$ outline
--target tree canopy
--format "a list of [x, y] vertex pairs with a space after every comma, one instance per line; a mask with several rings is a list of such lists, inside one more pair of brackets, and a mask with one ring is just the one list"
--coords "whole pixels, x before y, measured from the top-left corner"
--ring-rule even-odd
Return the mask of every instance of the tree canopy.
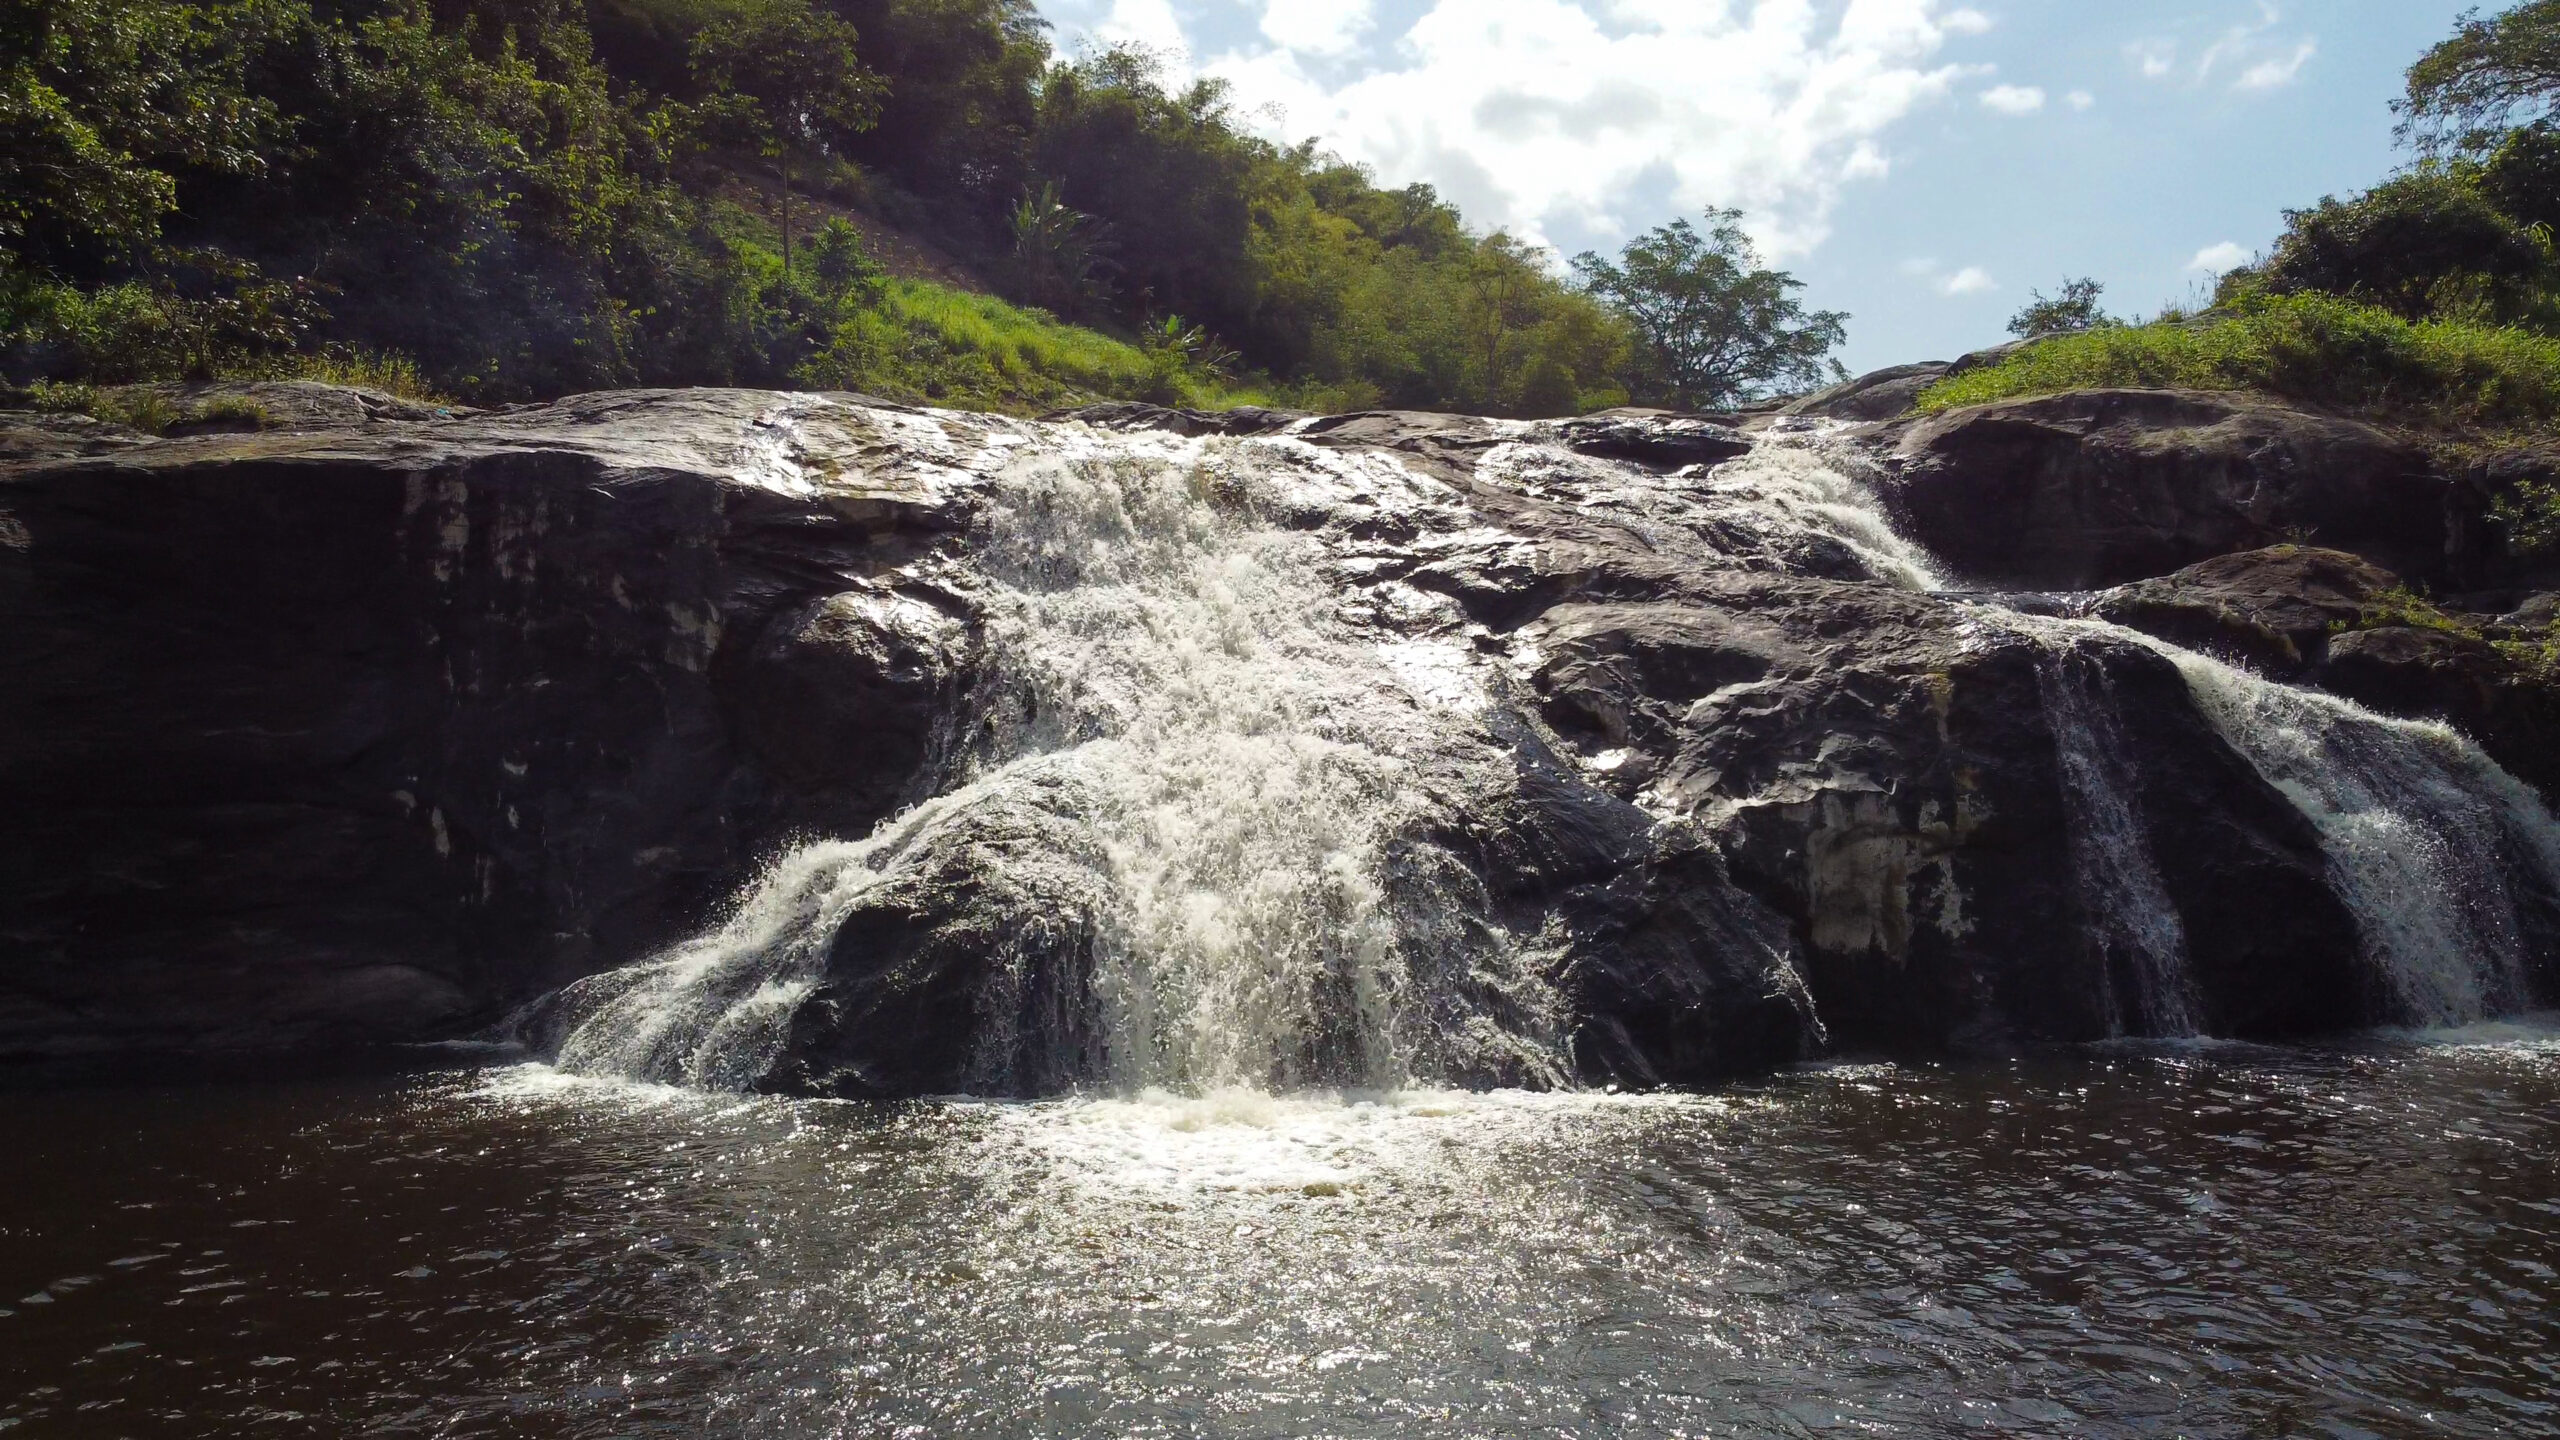
[[1794, 293], [1804, 287], [1792, 275], [1763, 267], [1735, 209], [1708, 211], [1706, 232], [1681, 219], [1635, 239], [1615, 262], [1587, 252], [1573, 263], [1589, 290], [1631, 319], [1639, 336], [1636, 395], [1689, 408], [1715, 408], [1764, 395], [1776, 387], [1812, 387], [1845, 376], [1831, 354], [1845, 341], [1845, 313], [1806, 310]]
[[2406, 95], [2394, 105], [2402, 117], [2402, 136], [2428, 153], [2492, 149], [2517, 124], [2549, 115], [2560, 90], [2560, 0], [2532, 0], [2486, 20], [2475, 11], [2464, 16], [2453, 36], [2432, 49], [2408, 71]]
[[[1513, 236], [1480, 232], [1428, 185], [1389, 186], [1318, 148], [1258, 136], [1216, 82], [1172, 81], [1138, 50], [1054, 56], [1031, 0], [0, 0], [0, 379], [117, 381], [273, 370], [318, 356], [387, 357], [457, 397], [496, 401], [639, 382], [843, 386], [930, 400], [1037, 407], [1082, 393], [1239, 394], [1312, 408], [1403, 407], [1546, 415], [1646, 398], [1700, 404], [1821, 379], [1842, 318], [1802, 307], [1793, 278], [1760, 267], [1729, 213], [1653, 236], [1584, 281]], [[860, 251], [882, 228], [931, 250], [934, 274], [892, 282]], [[822, 246], [826, 274], [790, 261], [797, 235]]]
[[2009, 333], [2022, 339], [2085, 331], [2114, 323], [2100, 305], [2105, 287], [2092, 278], [2065, 280], [2056, 295], [2048, 297], [2040, 291], [2031, 292], [2030, 303], [2008, 322]]

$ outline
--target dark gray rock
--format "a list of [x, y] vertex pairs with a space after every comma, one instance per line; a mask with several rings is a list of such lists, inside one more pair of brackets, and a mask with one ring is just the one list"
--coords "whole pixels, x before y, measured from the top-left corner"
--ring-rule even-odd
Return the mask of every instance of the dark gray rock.
[[[2496, 643], [2492, 635], [2414, 600], [2398, 577], [2353, 555], [2307, 547], [2283, 546], [2210, 560], [2170, 576], [2129, 585], [2094, 597], [2092, 614], [2181, 645], [2219, 655], [2280, 679], [2323, 688], [2388, 715], [2446, 721], [2471, 737], [2500, 764], [2554, 798], [2560, 798], [2560, 691], [2547, 669]], [[2546, 639], [2551, 607], [2531, 604], [2495, 625], [2496, 633], [2520, 635], [2532, 649]]]
[[1695, 465], [1712, 465], [1748, 454], [1753, 443], [1730, 425], [1705, 417], [1673, 414], [1626, 416], [1604, 414], [1547, 423], [1539, 429], [1576, 453], [1626, 461], [1667, 472]]
[[1309, 417], [1299, 413], [1248, 406], [1217, 412], [1196, 411], [1133, 401], [1102, 403], [1056, 412], [1043, 418], [1052, 422], [1080, 422], [1104, 429], [1124, 431], [1158, 430], [1189, 437], [1216, 435], [1241, 436], [1274, 433]]
[[1954, 367], [1941, 361], [1891, 367], [1809, 394], [1787, 405], [1782, 413], [1859, 422], [1885, 422], [1912, 414], [1922, 393], [1952, 373]]
[[[1536, 679], [1548, 720], [1632, 794], [1696, 815], [1722, 832], [1734, 879], [1789, 920], [1806, 949], [1809, 989], [1834, 1040], [1855, 1045], [1998, 1048], [2024, 1040], [2101, 1038], [2139, 1009], [2132, 978], [2105, 950], [2070, 862], [2071, 820], [2059, 772], [2060, 726], [2045, 675], [2050, 652], [2022, 635], [1991, 643], [1946, 604], [1882, 587], [1744, 576], [1670, 604], [1557, 608], [1531, 629], [1547, 660]], [[2329, 1029], [2358, 1019], [2353, 922], [2325, 886], [2322, 855], [2306, 821], [2212, 735], [2167, 662], [2134, 645], [2097, 646], [2081, 659], [2126, 715], [2121, 761], [2139, 777], [2147, 846], [2190, 932], [2191, 960], [2215, 1033], [2281, 1035]]]
[[1969, 577], [2021, 589], [2093, 589], [2163, 575], [2214, 556], [2291, 541], [2354, 553], [2414, 580], [2433, 584], [2446, 568], [2448, 482], [2432, 472], [2425, 453], [2373, 427], [2235, 395], [2161, 391], [2087, 391], [1978, 406], [1928, 418], [1903, 434], [1896, 452], [1901, 468], [1890, 498], [1913, 537]]
[[[784, 832], [860, 832], [901, 795], [916, 756], [917, 691], [942, 685], [959, 654], [939, 621], [904, 642], [859, 626], [890, 574], [942, 544], [962, 505], [975, 437], [964, 423], [763, 394], [645, 391], [442, 423], [179, 439], [0, 472], [0, 780], [15, 798], [0, 858], [0, 1053], [405, 1040], [455, 1034], [544, 989], [673, 939]], [[817, 707], [802, 734], [759, 706], [850, 677], [869, 686], [876, 715]]]
[[2403, 584], [2396, 575], [2355, 555], [2314, 547], [2287, 545], [2214, 558], [2161, 578], [2142, 581], [2105, 592], [2090, 602], [2090, 614], [2187, 647], [2218, 655], [2279, 677], [2296, 677], [2315, 669], [2327, 658], [2333, 633], [2361, 626], [2378, 601]]

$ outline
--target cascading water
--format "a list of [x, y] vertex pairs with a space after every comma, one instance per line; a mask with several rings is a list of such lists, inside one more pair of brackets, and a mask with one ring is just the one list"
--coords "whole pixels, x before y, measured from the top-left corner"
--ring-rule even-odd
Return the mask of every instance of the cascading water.
[[[2526, 941], [2516, 877], [2560, 895], [2560, 826], [2535, 792], [2444, 725], [2391, 719], [2336, 696], [2290, 687], [2120, 626], [2093, 620], [2064, 621], [2000, 609], [1995, 622], [2040, 644], [2039, 689], [2054, 731], [2072, 825], [2071, 854], [2084, 905], [2111, 966], [2130, 970], [2139, 1014], [2118, 1017], [2118, 1029], [2157, 1037], [2197, 1033], [2195, 990], [2186, 972], [2184, 927], [2162, 884], [2139, 817], [2140, 778], [2130, 768], [2104, 671], [2079, 651], [2092, 636], [2142, 646], [2170, 658], [2216, 732], [2310, 819], [2322, 837], [2332, 886], [2356, 918], [2366, 955], [2403, 1023], [2456, 1026], [2511, 1012], [2529, 1002]], [[1879, 577], [1912, 588], [1939, 588], [1938, 569], [1890, 530], [1872, 488], [1841, 477], [1858, 469], [1858, 459], [1838, 452], [1833, 426], [1774, 433], [1746, 463], [1788, 477], [1774, 488], [1783, 496], [1815, 496], [1839, 535], [1857, 540]]]
[[2114, 983], [2105, 989], [2116, 1033], [2163, 1037], [2193, 1036], [2199, 1031], [2183, 922], [2165, 890], [2139, 811], [2140, 784], [2117, 720], [2118, 708], [2108, 673], [2080, 649], [2060, 622], [2046, 622], [2055, 628], [2041, 631], [2046, 650], [2038, 669], [2039, 691], [2054, 731], [2064, 790], [2074, 823], [2070, 840], [2075, 875], [2092, 927], [2091, 939], [2106, 959], [2111, 980], [2120, 972], [2129, 980], [2136, 1014], [2124, 1016]]
[[[1483, 701], [1465, 667], [1423, 642], [1384, 645], [1343, 622], [1315, 540], [1258, 518], [1270, 465], [1368, 487], [1416, 483], [1392, 465], [1373, 472], [1309, 446], [1064, 436], [1041, 457], [1016, 463], [991, 489], [974, 555], [989, 672], [945, 783], [957, 787], [857, 844], [821, 844], [784, 857], [720, 929], [647, 964], [581, 983], [556, 1005], [564, 1068], [734, 1088], [753, 1084], [773, 1062], [791, 1009], [816, 986], [845, 915], [970, 809], [1042, 786], [1069, 796], [1107, 861], [1109, 896], [1094, 936], [1090, 988], [1102, 1038], [1100, 1070], [1083, 1078], [1122, 1089], [1400, 1085], [1416, 1079], [1468, 1073], [1548, 1086], [1566, 1082], [1562, 1005], [1545, 976], [1491, 923], [1424, 933], [1395, 924], [1385, 848], [1426, 816], [1507, 784], [1509, 764], [1475, 722]], [[1407, 906], [1464, 914], [1480, 903], [1462, 866], [1406, 863]]]
[[[1058, 429], [989, 484], [965, 579], [984, 629], [985, 672], [927, 801], [860, 842], [815, 844], [780, 858], [720, 927], [653, 960], [571, 986], [544, 1009], [562, 1068], [735, 1090], [757, 1084], [786, 1045], [794, 1011], [819, 988], [844, 922], [987, 807], [1065, 805], [1097, 850], [1107, 900], [1091, 918], [1090, 968], [1075, 979], [1099, 1044], [1079, 1042], [1069, 1072], [1125, 1093], [1479, 1080], [1568, 1085], [1570, 1016], [1538, 936], [1507, 931], [1471, 868], [1417, 838], [1517, 783], [1513, 758], [1487, 731], [1489, 672], [1455, 620], [1374, 627], [1379, 606], [1447, 604], [1419, 591], [1346, 593], [1321, 538], [1279, 522], [1320, 494], [1452, 536], [1478, 523], [1449, 489], [1392, 457], [1321, 449], [1290, 438], [1190, 441]], [[2136, 772], [2098, 643], [2143, 645], [2171, 657], [2219, 733], [2319, 827], [2333, 879], [2402, 1018], [2427, 1025], [2471, 1021], [2524, 1002], [2525, 941], [2511, 870], [2560, 895], [2560, 830], [2534, 794], [2444, 728], [2385, 720], [2344, 701], [2278, 685], [2109, 624], [2047, 619], [1976, 601], [1984, 625], [2034, 643], [2070, 829], [2070, 858], [2117, 1033], [2177, 1037], [2200, 1029], [2182, 922], [2151, 853]], [[1946, 588], [1932, 559], [1893, 530], [1860, 458], [1829, 424], [1780, 421], [1742, 460], [1665, 477], [1577, 455], [1516, 426], [1478, 457], [1478, 475], [1531, 494], [1554, 489], [1583, 513], [1709, 563], [1855, 573], [1917, 593]], [[972, 861], [992, 868], [1063, 862], [989, 850]], [[1028, 960], [998, 955], [999, 980], [1023, 987]]]
[[2426, 1026], [2460, 1025], [2513, 1011], [2528, 1002], [2526, 940], [2513, 876], [2529, 876], [2548, 890], [2560, 890], [2560, 831], [2540, 797], [2463, 738], [2443, 725], [2386, 718], [2331, 695], [2287, 687], [2193, 652], [2147, 641], [2177, 664], [2204, 713], [2231, 744], [2319, 828], [2332, 885], [2358, 920], [2367, 959], [2386, 983], [2403, 1022]]

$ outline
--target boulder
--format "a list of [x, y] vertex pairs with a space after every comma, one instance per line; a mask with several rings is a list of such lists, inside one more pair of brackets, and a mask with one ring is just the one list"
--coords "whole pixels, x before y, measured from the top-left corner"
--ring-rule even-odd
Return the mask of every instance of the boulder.
[[1911, 537], [1973, 580], [2018, 589], [2086, 590], [2158, 576], [2215, 556], [2292, 541], [2353, 553], [2419, 582], [2435, 583], [2446, 569], [2448, 481], [2433, 473], [2423, 451], [2370, 426], [2235, 394], [2104, 389], [2000, 402], [1936, 415], [1911, 427], [1900, 439], [1889, 500]]
[[2362, 626], [2378, 601], [2403, 585], [2397, 575], [2345, 551], [2285, 545], [2218, 557], [2162, 577], [2119, 587], [2095, 597], [2087, 608], [2094, 616], [2281, 677], [2298, 677], [2317, 669], [2328, 657], [2332, 634]]
[[2495, 761], [2560, 804], [2560, 685], [2546, 668], [2520, 660], [2477, 634], [2439, 628], [2398, 625], [2354, 631], [2334, 637], [2315, 677], [2319, 686], [2387, 714], [2443, 720], [2474, 739]]
[[1714, 465], [1749, 453], [1753, 443], [1730, 425], [1708, 417], [1665, 413], [1641, 415], [1595, 415], [1548, 423], [1537, 428], [1543, 439], [1550, 437], [1576, 453], [1628, 461], [1666, 473], [1695, 465]]
[[1788, 404], [1782, 413], [1857, 422], [1886, 422], [1912, 414], [1922, 393], [1952, 373], [1954, 367], [1944, 361], [1889, 367], [1810, 394]]

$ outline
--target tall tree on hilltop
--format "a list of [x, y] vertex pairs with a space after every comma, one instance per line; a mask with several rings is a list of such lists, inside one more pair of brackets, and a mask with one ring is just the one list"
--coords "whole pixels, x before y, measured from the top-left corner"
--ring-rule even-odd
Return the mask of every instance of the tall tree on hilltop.
[[2432, 49], [2407, 72], [2407, 94], [2393, 106], [2402, 117], [2400, 137], [2431, 154], [2451, 150], [2478, 152], [2496, 147], [2519, 122], [2549, 116], [2560, 97], [2560, 0], [2531, 0], [2493, 18], [2483, 19], [2474, 11], [2464, 16], [2455, 35]]
[[1635, 388], [1639, 396], [1699, 410], [1724, 406], [1786, 387], [1809, 387], [1846, 377], [1831, 353], [1845, 341], [1846, 313], [1808, 310], [1794, 297], [1803, 284], [1790, 274], [1766, 268], [1740, 224], [1742, 211], [1723, 209], [1707, 211], [1704, 233], [1682, 219], [1631, 241], [1615, 263], [1589, 252], [1572, 262], [1590, 292], [1627, 316], [1639, 334], [1643, 362]]
[[719, 92], [728, 92], [727, 116], [766, 146], [779, 160], [782, 198], [781, 223], [784, 270], [791, 269], [791, 162], [795, 148], [813, 148], [831, 135], [862, 130], [875, 121], [885, 90], [884, 82], [855, 58], [855, 28], [830, 11], [813, 8], [806, 0], [760, 0], [722, 14], [692, 40], [692, 61], [697, 77]]
[[2031, 292], [2030, 303], [2008, 322], [2011, 335], [2026, 339], [2098, 329], [2117, 323], [2099, 304], [2105, 288], [2092, 278], [2065, 280], [2057, 295], [2049, 297], [2040, 291]]

